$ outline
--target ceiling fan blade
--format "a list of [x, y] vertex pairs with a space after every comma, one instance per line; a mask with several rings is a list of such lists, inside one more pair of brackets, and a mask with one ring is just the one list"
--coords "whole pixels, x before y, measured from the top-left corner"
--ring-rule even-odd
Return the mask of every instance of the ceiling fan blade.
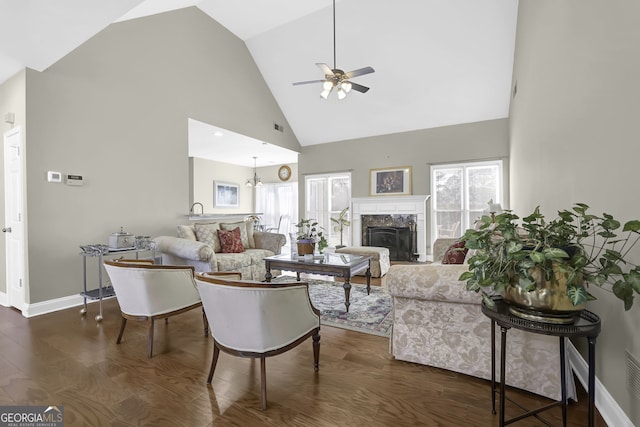
[[366, 87], [353, 82], [348, 82], [352, 85], [351, 89], [362, 93], [366, 93], [369, 89], [369, 87]]
[[293, 85], [301, 85], [315, 83], [321, 83], [325, 81], [326, 80], [311, 80], [313, 81], [308, 81], [294, 82]]
[[347, 72], [345, 75], [347, 79], [350, 79], [354, 77], [372, 73], [376, 72], [375, 71], [372, 67], [366, 67]]
[[322, 70], [325, 75], [333, 76], [334, 74], [333, 70], [326, 64], [324, 63], [316, 63], [317, 66]]

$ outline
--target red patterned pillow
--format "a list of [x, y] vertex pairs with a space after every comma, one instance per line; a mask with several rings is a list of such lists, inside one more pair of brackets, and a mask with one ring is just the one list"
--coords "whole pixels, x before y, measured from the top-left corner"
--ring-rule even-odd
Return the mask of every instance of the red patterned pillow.
[[465, 246], [465, 241], [457, 241], [447, 248], [442, 260], [442, 264], [463, 264], [468, 250]]
[[241, 236], [241, 230], [237, 227], [230, 231], [224, 230], [217, 230], [218, 235], [221, 245], [222, 253], [239, 253], [244, 252], [244, 247], [242, 243]]

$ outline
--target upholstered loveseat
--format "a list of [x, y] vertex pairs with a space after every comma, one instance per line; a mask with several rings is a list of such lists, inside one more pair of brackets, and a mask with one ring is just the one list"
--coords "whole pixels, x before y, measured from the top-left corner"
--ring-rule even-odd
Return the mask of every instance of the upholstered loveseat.
[[268, 256], [279, 254], [286, 241], [286, 237], [282, 234], [256, 231], [251, 220], [231, 223], [197, 223], [186, 225], [178, 225], [177, 230], [178, 237], [170, 236], [161, 236], [154, 238], [156, 248], [162, 255], [162, 264], [193, 265], [198, 272], [217, 271], [240, 271], [244, 280], [264, 280], [266, 272], [264, 258]]
[[[447, 249], [457, 239], [437, 239], [434, 245], [434, 264], [421, 264], [393, 265], [387, 273], [386, 284], [393, 301], [393, 326], [391, 342], [391, 352], [396, 359], [428, 365], [490, 380], [491, 370], [491, 322], [480, 310], [481, 297], [477, 294], [466, 290], [465, 283], [458, 280], [459, 276], [468, 269], [467, 264], [444, 264], [440, 262]], [[512, 329], [507, 334], [506, 384], [557, 400], [561, 399], [559, 341], [557, 337], [535, 334]], [[572, 375], [567, 375], [568, 397], [575, 398], [575, 388]], [[496, 326], [496, 354], [499, 354], [500, 329]]]

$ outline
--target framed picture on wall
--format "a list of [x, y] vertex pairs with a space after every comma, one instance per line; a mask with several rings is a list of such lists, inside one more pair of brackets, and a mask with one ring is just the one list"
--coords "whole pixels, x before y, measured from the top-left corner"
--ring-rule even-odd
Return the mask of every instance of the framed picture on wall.
[[372, 196], [391, 195], [411, 195], [411, 169], [410, 165], [405, 167], [399, 167], [379, 169], [370, 169], [370, 193]]
[[235, 208], [239, 207], [239, 186], [236, 184], [214, 181], [213, 196], [213, 202], [214, 208]]

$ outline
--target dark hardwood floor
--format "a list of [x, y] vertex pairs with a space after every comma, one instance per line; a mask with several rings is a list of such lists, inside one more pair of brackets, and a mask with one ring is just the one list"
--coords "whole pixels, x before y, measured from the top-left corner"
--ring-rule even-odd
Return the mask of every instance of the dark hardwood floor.
[[[314, 374], [311, 340], [284, 354], [267, 360], [267, 411], [260, 410], [260, 362], [221, 354], [212, 387], [206, 384], [212, 349], [211, 339], [203, 336], [200, 313], [197, 309], [156, 324], [154, 358], [146, 358], [146, 330], [142, 322], [129, 321], [121, 345], [115, 344], [120, 322], [117, 300], [105, 300], [104, 321], [98, 325], [94, 319], [98, 306], [91, 303], [87, 317], [81, 317], [77, 308], [26, 319], [13, 309], [0, 307], [0, 405], [63, 405], [66, 426], [313, 426], [498, 426], [498, 416], [491, 413], [490, 390], [487, 381], [439, 369], [394, 360], [389, 353], [389, 342], [386, 338], [328, 327], [321, 327], [320, 373]], [[582, 391], [578, 402], [569, 406], [569, 426], [586, 426], [587, 395]], [[547, 399], [510, 389], [509, 396], [530, 407], [548, 403]], [[561, 425], [560, 407], [542, 414], [554, 425]], [[519, 426], [546, 425], [533, 417], [513, 424]], [[511, 403], [507, 408], [507, 418], [520, 411]], [[598, 418], [598, 426], [606, 425]]]

